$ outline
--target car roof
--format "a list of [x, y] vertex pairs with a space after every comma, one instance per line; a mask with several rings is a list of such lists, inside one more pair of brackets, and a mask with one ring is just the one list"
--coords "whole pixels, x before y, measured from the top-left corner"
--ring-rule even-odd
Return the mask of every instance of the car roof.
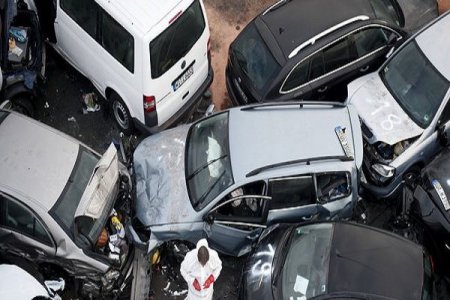
[[[10, 112], [0, 123], [0, 185], [2, 190], [8, 190], [20, 195], [24, 198], [32, 199], [42, 207], [49, 210], [57, 200], [64, 188], [75, 164], [79, 149], [79, 144], [61, 133], [41, 123], [16, 113]], [[8, 112], [0, 110], [0, 116]]]
[[434, 23], [423, 31], [418, 34], [415, 39], [418, 45], [425, 55], [439, 72], [448, 80], [450, 81], [450, 60], [448, 56], [450, 52], [450, 39], [448, 38], [450, 31], [450, 12], [444, 15]]
[[259, 18], [263, 21], [278, 43], [286, 58], [298, 46], [309, 39], [338, 24], [358, 16], [364, 15], [370, 18], [376, 18], [373, 9], [368, 0], [293, 0], [283, 5], [276, 9], [260, 15]]
[[186, 2], [192, 3], [194, 0], [166, 0], [162, 1], [150, 0], [134, 0], [130, 1], [116, 0], [95, 0], [98, 2], [113, 16], [119, 19], [125, 16], [129, 27], [133, 27], [139, 31], [145, 33], [149, 31], [171, 12], [176, 7], [181, 3]]
[[[289, 161], [327, 156], [346, 156], [335, 131], [336, 126], [345, 127], [348, 142], [353, 146], [353, 130], [348, 108], [344, 106], [332, 107], [328, 105], [305, 105], [301, 108], [294, 104], [275, 106], [257, 106], [253, 109], [239, 108], [229, 109], [229, 138], [231, 165], [235, 182], [244, 181], [248, 174], [254, 170], [275, 164]], [[286, 168], [304, 168], [305, 164], [294, 164], [272, 169], [278, 171]], [[335, 165], [337, 160], [329, 160], [330, 163]], [[321, 162], [313, 162], [314, 166]], [[355, 153], [354, 146], [352, 152]]]
[[423, 265], [424, 253], [421, 247], [406, 239], [392, 233], [371, 227], [348, 223], [335, 223], [332, 244], [330, 251], [330, 260], [328, 278], [328, 293], [344, 291], [373, 294], [396, 299], [422, 299], [422, 290], [424, 269]]

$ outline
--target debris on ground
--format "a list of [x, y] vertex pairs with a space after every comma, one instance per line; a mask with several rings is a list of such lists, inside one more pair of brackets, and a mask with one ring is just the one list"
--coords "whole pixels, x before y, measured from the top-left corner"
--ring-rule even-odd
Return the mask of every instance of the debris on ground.
[[44, 108], [47, 109], [50, 107], [48, 102], [46, 101], [44, 105]]
[[96, 94], [93, 92], [89, 93], [86, 93], [82, 95], [82, 106], [83, 114], [86, 114], [90, 112], [95, 112], [100, 110], [100, 105], [98, 104], [97, 103], [98, 98]]
[[76, 124], [76, 120], [75, 117], [72, 116], [67, 119], [69, 122], [75, 122]]

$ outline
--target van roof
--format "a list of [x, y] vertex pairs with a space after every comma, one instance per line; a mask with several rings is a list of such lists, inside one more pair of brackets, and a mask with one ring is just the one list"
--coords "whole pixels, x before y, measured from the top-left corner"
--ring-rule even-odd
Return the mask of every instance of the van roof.
[[188, 2], [192, 4], [193, 0], [166, 0], [162, 1], [158, 0], [134, 0], [130, 1], [122, 0], [97, 0], [110, 14], [116, 17], [121, 15], [125, 15], [129, 22], [128, 26], [133, 27], [138, 31], [145, 33], [149, 31], [173, 10], [178, 5], [183, 2]]

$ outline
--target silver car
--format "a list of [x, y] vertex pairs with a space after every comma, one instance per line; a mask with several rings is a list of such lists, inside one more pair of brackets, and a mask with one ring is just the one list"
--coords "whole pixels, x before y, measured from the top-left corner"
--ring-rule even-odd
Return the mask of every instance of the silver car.
[[130, 180], [128, 171], [118, 160], [117, 150], [111, 145], [102, 157], [76, 140], [43, 124], [19, 114], [0, 109], [0, 256], [6, 260], [20, 258], [29, 265], [31, 264], [46, 277], [60, 276], [76, 283], [76, 294], [97, 297], [111, 297], [120, 293], [124, 283], [131, 282], [131, 274], [134, 253], [132, 243], [133, 231], [130, 225]]
[[381, 67], [378, 71], [357, 79], [348, 85], [349, 97], [348, 102], [356, 107], [360, 116], [364, 141], [364, 160], [363, 167], [365, 178], [362, 182], [363, 186], [378, 198], [394, 196], [402, 184], [404, 175], [411, 172], [416, 172], [428, 162], [447, 142], [447, 134], [450, 129], [450, 60], [448, 56], [450, 52], [450, 14], [447, 13], [424, 28], [403, 44]]
[[248, 253], [264, 228], [276, 222], [296, 222], [313, 219], [340, 219], [350, 217], [358, 196], [358, 172], [362, 163], [362, 140], [358, 117], [354, 108], [340, 104], [320, 103], [298, 103], [293, 102], [239, 107], [218, 113], [190, 125], [184, 125], [149, 137], [142, 141], [133, 154], [136, 179], [136, 215], [140, 222], [150, 230], [149, 252], [169, 240], [187, 241], [194, 243], [205, 236], [212, 247], [225, 254], [239, 256]]

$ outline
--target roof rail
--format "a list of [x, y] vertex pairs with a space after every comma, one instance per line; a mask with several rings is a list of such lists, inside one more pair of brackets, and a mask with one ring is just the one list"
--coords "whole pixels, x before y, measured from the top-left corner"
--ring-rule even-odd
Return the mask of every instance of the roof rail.
[[265, 14], [274, 10], [287, 3], [288, 2], [292, 1], [290, 0], [281, 0], [277, 2], [272, 5], [263, 12], [262, 15], [266, 15]]
[[289, 59], [297, 55], [299, 51], [306, 47], [310, 45], [312, 45], [319, 39], [349, 24], [360, 21], [364, 21], [369, 19], [369, 17], [365, 15], [361, 15], [349, 19], [329, 28], [329, 29], [326, 30], [311, 38], [300, 45], [291, 52], [288, 57]]
[[283, 162], [273, 164], [258, 168], [246, 174], [246, 177], [250, 177], [260, 173], [267, 170], [279, 167], [285, 166], [302, 163], [306, 163], [308, 166], [312, 162], [316, 161], [329, 160], [334, 160], [332, 159], [343, 161], [351, 161], [355, 159], [352, 157], [345, 156], [341, 155], [342, 156], [324, 156], [311, 158], [294, 160]]
[[339, 102], [323, 101], [286, 101], [282, 102], [271, 102], [260, 104], [249, 105], [242, 107], [241, 106], [241, 111], [246, 111], [261, 108], [267, 107], [286, 106], [298, 105], [300, 107], [298, 108], [303, 108], [303, 105], [326, 105], [334, 107], [345, 107], [347, 106], [343, 103]]

